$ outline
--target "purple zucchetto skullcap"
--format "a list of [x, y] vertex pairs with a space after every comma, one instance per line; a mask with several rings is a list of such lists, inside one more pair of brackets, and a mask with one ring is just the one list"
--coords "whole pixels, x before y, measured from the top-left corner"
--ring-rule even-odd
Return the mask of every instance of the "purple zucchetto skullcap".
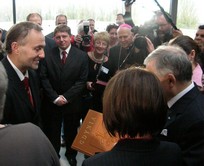
[[121, 28], [125, 28], [132, 29], [132, 27], [128, 24], [122, 24], [118, 27]]

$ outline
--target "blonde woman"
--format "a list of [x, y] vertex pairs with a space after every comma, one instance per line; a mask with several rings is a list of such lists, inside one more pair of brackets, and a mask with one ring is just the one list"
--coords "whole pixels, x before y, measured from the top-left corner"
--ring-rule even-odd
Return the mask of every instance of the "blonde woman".
[[89, 104], [88, 108], [90, 108], [97, 111], [102, 112], [102, 95], [108, 80], [110, 79], [109, 67], [108, 63], [107, 48], [108, 50], [110, 40], [108, 32], [96, 32], [94, 35], [94, 50], [90, 52], [88, 52], [89, 62], [89, 71], [87, 85], [87, 90], [92, 93], [93, 97], [91, 102]]

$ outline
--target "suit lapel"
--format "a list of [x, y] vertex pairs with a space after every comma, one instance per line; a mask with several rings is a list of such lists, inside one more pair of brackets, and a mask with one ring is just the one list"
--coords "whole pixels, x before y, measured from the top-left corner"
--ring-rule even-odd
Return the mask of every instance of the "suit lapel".
[[[30, 70], [29, 71], [29, 82], [31, 90], [34, 103], [34, 107], [36, 111], [38, 110], [39, 100], [39, 94], [38, 93], [39, 89], [37, 88], [40, 88], [36, 86], [35, 81], [36, 83], [35, 79], [36, 79]], [[32, 105], [31, 107], [33, 108]]]
[[58, 47], [54, 47], [53, 49], [53, 53], [51, 58], [52, 58], [54, 63], [57, 63], [58, 66], [62, 66], [60, 54], [59, 48]]
[[52, 58], [54, 63], [55, 63], [59, 66], [62, 71], [63, 68], [63, 71], [65, 67], [66, 69], [70, 64], [71, 63], [72, 63], [73, 58], [74, 54], [74, 50], [72, 46], [67, 56], [67, 58], [65, 64], [62, 64], [61, 61], [60, 51], [58, 47], [54, 47], [56, 48], [53, 48], [53, 53]]
[[173, 123], [178, 116], [184, 113], [188, 106], [198, 95], [200, 93], [196, 87], [195, 87], [192, 89], [178, 100], [169, 110], [168, 115], [167, 122], [165, 126], [166, 127], [167, 127]]
[[7, 73], [9, 80], [9, 84], [11, 85], [13, 92], [11, 92], [16, 94], [16, 96], [20, 99], [18, 100], [22, 100], [22, 103], [24, 103], [29, 106], [30, 110], [34, 111], [34, 110], [30, 102], [26, 91], [24, 87], [24, 85], [21, 81], [17, 74], [9, 62], [7, 58], [6, 58], [1, 62], [4, 64], [7, 71]]
[[71, 48], [67, 56], [66, 63], [65, 62], [64, 67], [69, 66], [70, 62], [71, 64], [73, 60], [74, 51], [72, 47]]

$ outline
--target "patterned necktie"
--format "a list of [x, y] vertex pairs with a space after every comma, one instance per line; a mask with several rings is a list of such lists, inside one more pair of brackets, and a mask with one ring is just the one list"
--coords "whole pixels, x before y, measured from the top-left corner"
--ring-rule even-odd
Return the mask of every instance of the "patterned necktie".
[[23, 81], [25, 88], [26, 91], [28, 95], [30, 101], [32, 105], [33, 107], [34, 105], [33, 98], [32, 97], [31, 90], [29, 85], [29, 81], [28, 77], [25, 77]]
[[66, 51], [62, 51], [62, 59], [61, 60], [62, 64], [65, 64], [66, 60], [66, 56], [67, 52]]

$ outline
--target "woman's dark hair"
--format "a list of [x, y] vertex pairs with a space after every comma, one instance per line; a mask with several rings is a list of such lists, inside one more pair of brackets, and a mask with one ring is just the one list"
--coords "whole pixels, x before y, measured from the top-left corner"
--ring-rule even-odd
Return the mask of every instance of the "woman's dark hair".
[[111, 30], [112, 29], [118, 29], [118, 26], [115, 24], [110, 24], [106, 27], [106, 31], [109, 33]]
[[171, 45], [177, 45], [183, 49], [186, 53], [188, 55], [190, 54], [193, 49], [195, 52], [195, 61], [197, 62], [201, 61], [200, 60], [198, 55], [201, 51], [198, 45], [191, 37], [183, 35], [181, 35], [173, 39], [168, 43]]
[[103, 113], [104, 123], [109, 133], [114, 136], [119, 135], [119, 137], [127, 136], [133, 138], [138, 135], [143, 137], [145, 134], [149, 134], [153, 136], [161, 131], [166, 121], [167, 106], [160, 82], [155, 75], [143, 69], [135, 68], [130, 68], [125, 70], [118, 72], [108, 83], [104, 92], [103, 103]]

